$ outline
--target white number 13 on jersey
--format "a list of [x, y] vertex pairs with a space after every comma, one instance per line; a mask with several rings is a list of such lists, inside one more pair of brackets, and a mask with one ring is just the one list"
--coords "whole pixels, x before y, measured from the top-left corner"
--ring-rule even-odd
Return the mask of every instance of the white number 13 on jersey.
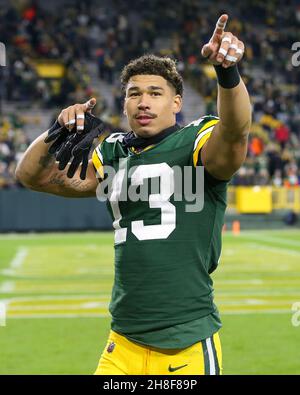
[[[159, 177], [160, 183], [160, 194], [149, 194], [149, 208], [161, 208], [161, 224], [153, 225], [144, 225], [144, 220], [132, 221], [131, 226], [132, 233], [140, 240], [166, 239], [174, 230], [176, 226], [176, 211], [175, 207], [169, 200], [174, 193], [174, 170], [166, 163], [159, 163], [161, 164], [139, 165], [134, 171], [131, 176], [131, 185], [137, 186], [142, 185], [145, 179], [147, 179]], [[112, 185], [112, 192], [110, 202], [114, 217], [113, 227], [115, 228], [115, 243], [118, 244], [126, 241], [127, 233], [127, 228], [121, 228], [120, 221], [122, 218], [119, 207], [118, 200], [120, 196], [123, 182], [125, 175], [125, 169], [120, 169], [114, 178]]]

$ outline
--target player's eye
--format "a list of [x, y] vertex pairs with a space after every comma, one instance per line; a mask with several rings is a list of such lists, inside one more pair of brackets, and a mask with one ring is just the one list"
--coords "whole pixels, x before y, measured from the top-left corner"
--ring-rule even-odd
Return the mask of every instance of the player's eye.
[[129, 97], [134, 97], [139, 95], [139, 93], [137, 92], [133, 92], [129, 94]]
[[161, 96], [161, 93], [159, 92], [152, 92], [151, 95], [154, 96]]

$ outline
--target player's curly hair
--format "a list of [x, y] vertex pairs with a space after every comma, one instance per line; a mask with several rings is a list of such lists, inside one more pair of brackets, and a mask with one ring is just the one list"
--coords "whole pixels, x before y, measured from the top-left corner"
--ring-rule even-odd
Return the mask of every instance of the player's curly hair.
[[121, 73], [121, 85], [123, 93], [125, 93], [127, 84], [129, 80], [132, 76], [139, 75], [157, 75], [161, 76], [167, 80], [175, 89], [176, 93], [182, 96], [183, 90], [183, 81], [181, 76], [178, 72], [176, 66], [176, 62], [172, 59], [168, 57], [162, 57], [156, 56], [152, 54], [147, 54], [135, 59], [130, 61], [123, 69]]

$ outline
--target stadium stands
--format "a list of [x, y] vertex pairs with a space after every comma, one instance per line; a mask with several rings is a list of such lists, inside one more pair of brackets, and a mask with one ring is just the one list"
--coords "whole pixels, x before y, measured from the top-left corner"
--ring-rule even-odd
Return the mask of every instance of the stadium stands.
[[[0, 11], [0, 36], [7, 48], [8, 65], [3, 70], [4, 89], [1, 96], [5, 103], [14, 103], [16, 110], [13, 114], [2, 114], [0, 122], [0, 187], [14, 188], [13, 170], [17, 157], [29, 142], [29, 137], [22, 132], [22, 123], [16, 122], [19, 107], [41, 109], [53, 109], [53, 117], [62, 106], [83, 100], [98, 93], [90, 74], [91, 64], [97, 71], [97, 76], [111, 87], [113, 100], [100, 100], [100, 112], [107, 111], [117, 124], [122, 110], [122, 100], [118, 84], [118, 72], [128, 60], [145, 52], [153, 52], [173, 56], [178, 60], [178, 66], [185, 79], [202, 95], [206, 113], [216, 113], [216, 83], [210, 69], [200, 55], [200, 48], [208, 38], [217, 15], [224, 11], [224, 3], [217, 1], [178, 0], [170, 7], [162, 7], [161, 0], [154, 0], [150, 2], [134, 0], [130, 2], [130, 10], [122, 0], [102, 1], [100, 7], [96, 1], [74, 3], [66, 1], [64, 7], [59, 7], [61, 2], [55, 1], [46, 7], [44, 2], [19, 2], [20, 7], [15, 6], [15, 2], [5, 2]], [[270, 0], [250, 0], [246, 2], [235, 2], [231, 0], [226, 3], [226, 12], [231, 16], [228, 29], [239, 34], [246, 45], [246, 55], [240, 67], [250, 93], [253, 105], [253, 123], [247, 159], [232, 181], [232, 185], [270, 185], [293, 188], [300, 186], [300, 98], [299, 93], [300, 69], [292, 65], [292, 43], [299, 39], [300, 9], [296, 1], [290, 0], [274, 2]]]

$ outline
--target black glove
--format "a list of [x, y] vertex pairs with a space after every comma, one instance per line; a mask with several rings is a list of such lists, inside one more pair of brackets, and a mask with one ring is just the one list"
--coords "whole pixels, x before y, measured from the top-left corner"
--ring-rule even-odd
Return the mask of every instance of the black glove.
[[[121, 133], [124, 131], [119, 129], [114, 129], [112, 125], [108, 123], [104, 122], [97, 118], [99, 123], [95, 128], [91, 130], [87, 133], [81, 134], [76, 133], [73, 139], [68, 139], [66, 145], [69, 143], [68, 147], [73, 147], [71, 153], [73, 159], [69, 167], [67, 174], [69, 178], [73, 177], [80, 164], [82, 164], [80, 175], [80, 177], [83, 181], [86, 177], [86, 173], [88, 165], [89, 155], [91, 149], [93, 144], [94, 139], [105, 133], [111, 134], [112, 133]], [[64, 169], [67, 163], [65, 159], [61, 165]]]
[[68, 129], [64, 126], [61, 126], [57, 120], [55, 122], [48, 131], [48, 134], [44, 141], [45, 143], [49, 143], [53, 141], [54, 141], [52, 145], [50, 147], [48, 151], [50, 154], [54, 154], [61, 146], [62, 144], [66, 139], [69, 133]]
[[56, 151], [55, 154], [56, 161], [60, 162], [59, 163], [58, 168], [60, 170], [64, 170], [67, 165], [70, 161], [72, 156], [72, 150], [75, 145], [84, 138], [85, 134], [81, 133], [74, 133], [70, 134], [70, 132], [66, 139], [60, 146]]
[[[67, 175], [70, 179], [73, 177], [81, 162], [80, 178], [85, 181], [86, 173], [89, 161], [89, 154], [93, 145], [94, 139], [98, 137], [104, 133], [123, 133], [123, 130], [118, 129], [114, 129], [113, 126], [108, 123], [102, 121], [98, 118], [99, 123], [96, 127], [87, 133], [83, 134], [83, 139], [81, 134], [80, 136], [81, 138], [75, 137], [80, 133], [76, 133], [73, 140], [70, 142], [70, 146], [73, 145], [72, 152], [73, 159], [68, 170]], [[66, 166], [64, 162], [64, 167]]]
[[83, 181], [86, 177], [86, 173], [88, 164], [89, 155], [94, 139], [101, 135], [100, 134], [109, 129], [111, 130], [111, 126], [105, 123], [100, 119], [88, 113], [85, 114], [84, 130], [80, 133], [70, 133], [62, 144], [58, 148], [55, 153], [56, 160], [59, 162], [58, 169], [63, 171], [73, 156], [73, 158], [67, 173], [68, 178], [73, 177], [80, 164], [82, 164], [80, 175], [80, 177]]
[[98, 137], [103, 133], [105, 129], [105, 125], [103, 123], [103, 129], [99, 126], [93, 129], [89, 133], [85, 134], [83, 139], [80, 139], [77, 143], [77, 139], [74, 138], [73, 142], [74, 146], [72, 152], [73, 159], [69, 167], [67, 174], [68, 178], [72, 178], [80, 164], [82, 164], [80, 175], [80, 177], [83, 181], [86, 177], [86, 173], [88, 165], [89, 153], [92, 147], [94, 139]]
[[[66, 148], [64, 148], [64, 144], [70, 136], [75, 134], [71, 132], [64, 126], [60, 126], [59, 122], [56, 120], [52, 127], [48, 130], [48, 134], [44, 141], [45, 143], [49, 143], [53, 141], [53, 143], [50, 147], [48, 151], [51, 154], [55, 154], [57, 157], [57, 153], [63, 149], [72, 149], [73, 147], [78, 142], [77, 139], [71, 147], [69, 143]], [[85, 113], [84, 126], [84, 130], [80, 134], [84, 135], [86, 133], [90, 131], [103, 122], [98, 118], [89, 113]], [[68, 161], [71, 157], [70, 154]]]

